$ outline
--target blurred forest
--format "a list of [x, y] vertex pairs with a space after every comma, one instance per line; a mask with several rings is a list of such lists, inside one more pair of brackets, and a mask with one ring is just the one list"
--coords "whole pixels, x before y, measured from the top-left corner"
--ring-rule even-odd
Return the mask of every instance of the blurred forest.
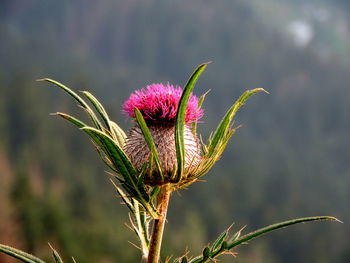
[[[1, 0], [0, 6], [0, 242], [17, 247], [44, 258], [50, 257], [49, 242], [70, 262], [71, 255], [79, 262], [138, 262], [140, 254], [128, 241], [136, 242], [134, 235], [123, 223], [128, 221], [127, 210], [116, 196], [105, 167], [99, 159], [88, 138], [73, 126], [49, 114], [56, 111], [69, 112], [76, 116], [84, 115], [67, 95], [53, 87], [35, 80], [44, 77], [54, 78], [75, 90], [88, 90], [101, 99], [110, 114], [125, 129], [133, 125], [121, 113], [121, 105], [131, 92], [153, 82], [168, 82], [183, 85], [196, 66], [203, 62], [212, 61], [200, 79], [194, 91], [198, 96], [211, 89], [204, 104], [206, 115], [198, 130], [206, 139], [236, 98], [245, 90], [261, 87], [269, 91], [269, 95], [257, 95], [239, 112], [236, 124], [243, 125], [234, 136], [222, 158], [202, 183], [198, 183], [174, 195], [171, 201], [163, 255], [181, 256], [188, 247], [191, 255], [197, 255], [202, 247], [233, 223], [235, 231], [247, 224], [246, 231], [290, 218], [321, 215], [334, 215], [346, 224], [320, 223], [302, 225], [268, 235], [238, 249], [239, 255], [234, 260], [229, 256], [222, 257], [220, 262], [255, 263], [310, 263], [350, 263], [350, 137], [350, 73], [350, 5], [348, 1], [226, 0], [176, 0], [135, 0], [75, 1]], [[4, 255], [0, 255], [0, 263], [14, 262]]]

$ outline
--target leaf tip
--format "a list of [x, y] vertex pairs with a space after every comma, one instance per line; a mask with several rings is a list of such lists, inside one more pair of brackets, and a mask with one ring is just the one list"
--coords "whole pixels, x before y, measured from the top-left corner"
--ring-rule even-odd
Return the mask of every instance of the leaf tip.
[[262, 88], [260, 88], [260, 92], [263, 92], [267, 94], [269, 94], [271, 93], [266, 90]]
[[48, 241], [48, 245], [53, 252], [55, 250], [49, 242]]
[[344, 222], [335, 217], [331, 216], [319, 216], [317, 217], [313, 217], [316, 218], [318, 220], [322, 220], [335, 221], [340, 223], [344, 223]]
[[69, 120], [69, 116], [67, 114], [60, 112], [53, 112], [55, 113], [50, 113], [51, 116], [59, 116], [67, 120]]
[[208, 65], [212, 63], [212, 61], [207, 61], [209, 62], [205, 62], [201, 64], [197, 67], [197, 70], [199, 70], [203, 71]]
[[339, 223], [342, 223], [343, 225], [344, 222], [335, 217], [328, 217], [327, 221], [328, 220], [335, 221]]

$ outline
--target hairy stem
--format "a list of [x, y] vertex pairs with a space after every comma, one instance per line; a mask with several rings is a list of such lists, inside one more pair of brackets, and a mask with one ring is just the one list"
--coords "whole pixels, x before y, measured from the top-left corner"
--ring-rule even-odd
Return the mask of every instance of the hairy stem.
[[159, 193], [157, 197], [157, 205], [158, 210], [161, 215], [162, 216], [158, 219], [154, 220], [152, 233], [150, 246], [149, 251], [148, 259], [147, 263], [159, 263], [159, 260], [161, 247], [163, 235], [164, 227], [166, 221], [166, 217], [170, 195], [172, 191], [171, 187], [169, 184], [165, 184], [167, 185], [162, 186]]

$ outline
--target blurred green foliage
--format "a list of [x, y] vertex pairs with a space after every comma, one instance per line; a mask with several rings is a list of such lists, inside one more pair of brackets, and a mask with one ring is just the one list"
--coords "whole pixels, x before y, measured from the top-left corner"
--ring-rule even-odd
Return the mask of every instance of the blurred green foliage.
[[[217, 124], [227, 109], [243, 90], [262, 87], [271, 93], [267, 96], [261, 96], [238, 114], [238, 124], [245, 124], [234, 136], [221, 160], [206, 178], [207, 183], [198, 183], [174, 196], [170, 206], [164, 254], [180, 255], [187, 246], [193, 255], [200, 253], [201, 248], [234, 222], [235, 231], [246, 224], [249, 230], [285, 219], [323, 214], [333, 215], [346, 222], [350, 219], [348, 204], [350, 196], [350, 129], [349, 114], [350, 110], [349, 39], [345, 29], [341, 36], [336, 35], [340, 21], [349, 27], [350, 18], [335, 4], [328, 0], [317, 4], [332, 12], [327, 24], [312, 22], [315, 27], [315, 39], [305, 48], [296, 47], [284, 33], [282, 20], [277, 20], [278, 13], [307, 20], [311, 18], [304, 14], [302, 3], [282, 1], [264, 11], [256, 1], [171, 1], [167, 0], [137, 1], [36, 1], [11, 1], [0, 2], [0, 181], [9, 179], [11, 188], [7, 197], [14, 212], [0, 211], [11, 219], [0, 223], [17, 230], [13, 246], [19, 242], [24, 250], [42, 257], [49, 257], [48, 241], [66, 258], [73, 256], [80, 262], [135, 262], [139, 257], [139, 252], [126, 242], [135, 240], [133, 234], [124, 224], [127, 220], [127, 209], [120, 205], [103, 166], [90, 144], [75, 128], [48, 114], [59, 110], [83, 116], [66, 96], [58, 91], [36, 83], [35, 79], [46, 77], [54, 78], [76, 90], [91, 90], [107, 107], [107, 111], [125, 127], [130, 124], [120, 114], [121, 104], [132, 91], [153, 82], [167, 81], [183, 85], [195, 66], [209, 60], [213, 61], [194, 91], [198, 96], [211, 88], [204, 104], [207, 116], [197, 130], [206, 137]], [[266, 237], [241, 250], [236, 262], [321, 262], [350, 262], [350, 248], [347, 241], [350, 231], [347, 225], [316, 224], [289, 229]], [[0, 244], [10, 240], [9, 235], [0, 232]], [[323, 40], [331, 39], [331, 43], [317, 41], [318, 37]], [[334, 31], [319, 30], [327, 27]], [[0, 184], [1, 192], [6, 185]]]

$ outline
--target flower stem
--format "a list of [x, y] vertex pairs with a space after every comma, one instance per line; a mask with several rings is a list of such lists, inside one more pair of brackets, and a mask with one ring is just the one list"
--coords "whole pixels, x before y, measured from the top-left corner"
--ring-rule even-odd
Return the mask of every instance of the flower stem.
[[163, 235], [164, 227], [166, 221], [166, 217], [170, 195], [172, 191], [170, 184], [165, 184], [165, 185], [161, 187], [160, 191], [157, 197], [157, 205], [158, 210], [161, 215], [159, 219], [155, 219], [154, 221], [151, 239], [149, 252], [148, 259], [147, 263], [159, 263], [159, 260], [161, 247]]

